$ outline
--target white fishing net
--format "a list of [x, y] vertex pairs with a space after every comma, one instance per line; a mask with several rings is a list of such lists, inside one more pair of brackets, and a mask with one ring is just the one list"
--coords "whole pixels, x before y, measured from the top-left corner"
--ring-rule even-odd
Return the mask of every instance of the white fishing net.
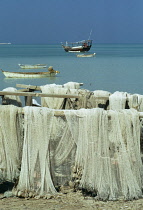
[[69, 181], [71, 180], [71, 167], [73, 164], [74, 166], [76, 145], [71, 135], [70, 129], [64, 116], [56, 116], [58, 117], [54, 117], [53, 127], [52, 127], [50, 143], [50, 153], [51, 167], [51, 171], [54, 184], [56, 186], [59, 188], [59, 186], [63, 185]]
[[12, 105], [2, 106], [1, 104], [0, 109], [0, 183], [6, 181], [12, 182], [19, 177], [19, 171], [21, 162], [20, 155], [21, 150], [22, 146], [22, 139], [20, 134], [20, 130], [22, 130], [22, 124], [18, 123], [19, 122], [18, 117], [18, 108]]
[[138, 111], [143, 112], [143, 95], [136, 94], [130, 95], [132, 94], [128, 94], [128, 104], [130, 108], [133, 108], [137, 110]]
[[54, 149], [55, 149], [54, 153], [55, 165], [58, 166], [62, 164], [66, 159], [68, 156], [70, 152], [73, 148], [73, 146], [75, 143], [71, 135], [71, 133], [68, 125], [66, 120], [60, 117], [54, 117], [54, 121], [51, 134], [51, 141], [53, 141], [54, 145]]
[[91, 108], [90, 104], [91, 105], [90, 103], [89, 103], [91, 95], [92, 94], [91, 91], [84, 89], [79, 89], [78, 91], [79, 97], [77, 101], [77, 108], [75, 109], [87, 108]]
[[68, 94], [74, 95], [78, 95], [78, 98], [69, 98], [66, 100], [65, 109], [71, 109], [75, 110], [83, 108], [93, 108], [92, 105], [92, 97], [91, 99], [92, 92], [88, 90], [84, 89], [69, 89]]
[[[132, 94], [128, 94], [128, 104], [129, 108], [133, 108], [140, 112], [143, 112], [143, 95], [136, 94], [130, 95]], [[143, 160], [143, 118], [140, 119], [141, 133], [140, 140], [142, 157], [142, 162]]]
[[127, 95], [129, 95], [125, 92], [121, 92], [117, 91], [115, 92], [109, 96], [109, 109], [114, 110], [125, 109], [127, 99]]
[[75, 89], [79, 89], [81, 85], [80, 83], [74, 82], [67, 82], [69, 83], [65, 83], [64, 86], [63, 84], [64, 88]]
[[[70, 128], [72, 136], [77, 146], [75, 161], [76, 171], [82, 170], [82, 174], [80, 182], [80, 187], [89, 191], [96, 192], [99, 199], [107, 200], [105, 199], [114, 200], [119, 199], [121, 196], [125, 199], [132, 199], [141, 197], [142, 193], [142, 165], [140, 155], [140, 128], [139, 117], [138, 113], [134, 110], [106, 111], [96, 108], [98, 109], [85, 110], [81, 110], [73, 111], [65, 110], [64, 112]], [[109, 119], [108, 114], [110, 117]]]
[[[44, 107], [46, 107], [54, 109], [62, 109], [65, 99], [64, 98], [50, 97], [41, 97], [41, 105]], [[56, 86], [58, 85], [53, 84], [51, 85], [40, 86], [42, 93], [50, 94], [54, 94], [61, 95], [67, 94], [68, 89], [63, 88]]]
[[[62, 85], [50, 84], [42, 86], [40, 86], [42, 93], [50, 94], [54, 94], [61, 95], [69, 94], [73, 95], [74, 94], [78, 94], [78, 90], [80, 87], [80, 83], [74, 82], [69, 82]], [[75, 98], [70, 98], [64, 99], [66, 98], [47, 97], [42, 97], [41, 100], [41, 104], [44, 108], [45, 107], [56, 109], [64, 109], [62, 108], [70, 109], [74, 109], [75, 107]]]
[[102, 108], [107, 109], [108, 105], [109, 97], [111, 94], [110, 92], [101, 90], [96, 90], [91, 93], [93, 93], [90, 98], [91, 108], [98, 108], [98, 107]]
[[20, 176], [17, 188], [15, 190], [15, 194], [19, 196], [26, 197], [33, 197], [37, 195], [44, 196], [48, 193], [52, 193], [52, 194], [56, 193], [56, 191], [52, 181], [50, 170], [49, 149], [49, 144], [51, 132], [51, 130], [53, 122], [54, 110], [48, 109], [44, 107], [43, 108], [35, 107], [24, 107], [24, 139], [22, 159]]
[[[3, 105], [8, 105], [12, 104], [19, 107], [22, 107], [22, 103], [19, 96], [11, 95], [5, 95], [4, 97], [3, 95], [2, 102]], [[8, 88], [3, 89], [3, 91], [12, 92], [17, 92], [17, 89], [12, 87], [8, 87]]]

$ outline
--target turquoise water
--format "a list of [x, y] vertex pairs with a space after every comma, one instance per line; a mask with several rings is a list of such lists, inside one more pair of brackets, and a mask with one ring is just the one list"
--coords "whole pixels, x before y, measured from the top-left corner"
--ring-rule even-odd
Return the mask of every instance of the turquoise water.
[[7, 71], [32, 71], [30, 70], [21, 70], [18, 64], [30, 64], [43, 63], [49, 66], [53, 66], [55, 70], [59, 70], [60, 74], [54, 78], [23, 79], [6, 79], [0, 71], [0, 90], [1, 90], [7, 87], [16, 87], [16, 84], [38, 85], [38, 86], [52, 83], [59, 84], [63, 84], [70, 81], [84, 83], [84, 88], [92, 91], [95, 90], [104, 90], [109, 91], [112, 93], [116, 91], [121, 91], [131, 93], [136, 93], [143, 94], [143, 44], [94, 44], [91, 49], [89, 53], [96, 53], [96, 57], [86, 58], [78, 58], [75, 53], [66, 53], [60, 45], [0, 45], [0, 68]]

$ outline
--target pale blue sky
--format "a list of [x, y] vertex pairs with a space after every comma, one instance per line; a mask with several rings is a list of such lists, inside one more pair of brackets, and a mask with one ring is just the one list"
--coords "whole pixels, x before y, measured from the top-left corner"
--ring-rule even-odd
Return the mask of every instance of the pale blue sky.
[[143, 43], [143, 0], [0, 0], [0, 42], [10, 42], [14, 44], [52, 44], [67, 41], [77, 41], [89, 38], [88, 37], [92, 28], [92, 34], [91, 39], [93, 39], [94, 43]]

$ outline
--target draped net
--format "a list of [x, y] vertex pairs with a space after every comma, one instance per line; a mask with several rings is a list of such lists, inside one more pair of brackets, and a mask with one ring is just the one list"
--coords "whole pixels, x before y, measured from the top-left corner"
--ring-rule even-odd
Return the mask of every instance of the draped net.
[[121, 92], [117, 91], [115, 92], [109, 96], [109, 109], [115, 110], [124, 109], [125, 109], [127, 99], [127, 95], [129, 95], [125, 92]]
[[[56, 109], [62, 109], [64, 101], [64, 98], [50, 97], [42, 97], [41, 100], [41, 104], [44, 108], [45, 107]], [[43, 86], [40, 87], [42, 92], [42, 93], [51, 94], [55, 94], [60, 95], [67, 94], [68, 89], [59, 87], [59, 86], [52, 84], [51, 85], [47, 85]]]
[[101, 90], [97, 90], [93, 91], [93, 93], [90, 98], [91, 108], [98, 108], [98, 107], [102, 108], [107, 109], [108, 104], [107, 103], [109, 99], [109, 97], [111, 94], [110, 92]]
[[[19, 176], [19, 182], [14, 191], [16, 195], [24, 197], [47, 196], [47, 194], [56, 194], [56, 185], [62, 184], [62, 181], [69, 181], [71, 178], [71, 167], [80, 176], [75, 178], [79, 180], [78, 189], [84, 189], [95, 193], [98, 199], [107, 200], [115, 200], [121, 197], [127, 200], [136, 199], [142, 197], [142, 188], [143, 172], [140, 151], [140, 126], [139, 115], [137, 111], [133, 109], [125, 110], [110, 110], [106, 111], [100, 108], [73, 110], [64, 110], [64, 116], [56, 117], [54, 115], [55, 110], [44, 107], [24, 107], [24, 130], [20, 124], [19, 134], [18, 127], [20, 119], [17, 119], [18, 108], [13, 106], [0, 106], [0, 125], [0, 155], [0, 180], [13, 180]], [[22, 162], [20, 156], [21, 143], [20, 140], [21, 131], [24, 131], [24, 138], [22, 156]], [[21, 163], [20, 175], [19, 175], [20, 161]]]
[[56, 191], [52, 181], [50, 170], [49, 149], [49, 143], [52, 125], [53, 123], [54, 110], [48, 109], [44, 107], [45, 108], [29, 107], [25, 107], [24, 110], [24, 139], [22, 159], [20, 176], [17, 188], [15, 189], [15, 193], [16, 195], [25, 197], [28, 196], [34, 196], [38, 195], [43, 196], [47, 194], [48, 193], [52, 193], [52, 194], [56, 193]]
[[143, 112], [143, 95], [137, 94], [132, 94], [134, 95], [129, 94], [128, 96], [128, 100], [129, 102], [128, 103], [130, 108], [134, 108], [139, 111], [142, 112]]
[[50, 151], [51, 167], [51, 171], [54, 184], [56, 186], [59, 188], [59, 186], [63, 185], [69, 181], [71, 180], [71, 166], [75, 165], [74, 164], [75, 158], [76, 145], [71, 135], [70, 129], [64, 116], [63, 117], [57, 116], [59, 117], [54, 117], [54, 120], [51, 133], [50, 146]]
[[20, 133], [20, 130], [22, 130], [22, 122], [20, 125], [20, 121], [18, 118], [18, 108], [12, 105], [2, 106], [1, 104], [0, 109], [0, 183], [5, 181], [14, 182], [14, 180], [18, 178], [20, 171], [20, 166], [21, 162], [20, 155], [22, 147], [22, 137]]
[[[140, 129], [139, 118], [138, 113], [134, 110], [106, 111], [96, 108], [98, 109], [86, 110], [71, 111], [65, 110], [64, 112], [70, 128], [72, 136], [77, 146], [75, 161], [75, 166], [78, 173], [78, 170], [82, 169], [82, 175], [80, 181], [80, 188], [86, 189], [89, 191], [93, 191], [97, 194], [97, 198], [105, 200], [115, 200], [120, 198], [118, 197], [123, 197], [125, 199], [130, 199], [137, 198], [141, 197], [142, 193], [142, 165], [140, 155]], [[108, 114], [110, 117], [109, 119]]]
[[[2, 99], [2, 103], [3, 105], [7, 104], [5, 105], [12, 104], [16, 106], [21, 107], [22, 107], [22, 103], [19, 96], [11, 95], [4, 95]], [[8, 88], [3, 89], [3, 91], [12, 92], [17, 92], [17, 89], [12, 87], [8, 87]]]

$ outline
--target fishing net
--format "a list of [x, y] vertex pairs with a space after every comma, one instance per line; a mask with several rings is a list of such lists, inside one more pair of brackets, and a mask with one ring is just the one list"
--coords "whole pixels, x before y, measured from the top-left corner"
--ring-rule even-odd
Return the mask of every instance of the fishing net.
[[53, 122], [54, 111], [50, 109], [45, 108], [33, 107], [25, 107], [24, 110], [24, 137], [23, 152], [22, 157], [21, 170], [18, 184], [16, 189], [14, 189], [16, 195], [24, 197], [34, 197], [37, 195], [42, 196], [46, 196], [47, 192], [52, 194], [56, 193], [56, 191], [52, 181], [50, 170], [49, 149], [49, 145], [51, 130]]
[[91, 108], [99, 108], [97, 107], [102, 108], [107, 109], [107, 108], [109, 104], [109, 97], [111, 94], [110, 92], [101, 90], [95, 90], [97, 91], [93, 91], [91, 96], [90, 98]]
[[87, 109], [95, 108], [99, 107], [102, 108], [107, 109], [107, 108], [109, 104], [109, 97], [110, 93], [106, 91], [99, 90], [91, 92], [91, 91], [84, 89], [70, 89], [69, 92], [69, 94], [77, 94], [79, 97], [77, 99], [71, 98], [67, 99], [65, 109], [73, 109], [75, 110], [84, 108]]
[[[41, 97], [41, 105], [44, 107], [46, 107], [54, 109], [62, 109], [65, 99], [64, 98], [50, 97]], [[51, 85], [40, 86], [42, 93], [50, 94], [54, 94], [61, 95], [67, 94], [68, 89], [63, 88], [59, 87], [56, 85], [53, 84]]]
[[76, 104], [77, 104], [77, 108], [75, 109], [87, 108], [91, 105], [89, 104], [91, 93], [92, 95], [91, 91], [84, 89], [79, 89], [78, 92], [79, 97]]
[[50, 153], [51, 167], [51, 171], [54, 184], [54, 185], [58, 187], [65, 184], [66, 183], [71, 180], [71, 166], [74, 165], [75, 157], [76, 145], [71, 135], [71, 133], [69, 127], [65, 118], [65, 116], [56, 116], [58, 117], [54, 117], [54, 119], [51, 133], [50, 146]]
[[81, 170], [80, 177], [80, 183], [79, 187], [95, 193], [99, 199], [106, 200], [115, 200], [120, 198], [121, 196], [125, 199], [132, 199], [141, 197], [142, 193], [142, 165], [140, 155], [140, 129], [139, 118], [138, 113], [134, 110], [106, 111], [96, 108], [98, 109], [85, 110], [81, 110], [73, 111], [65, 110], [64, 112], [70, 128], [72, 136], [77, 146], [76, 154], [75, 159], [75, 170], [78, 175]]
[[14, 180], [18, 178], [21, 161], [20, 154], [21, 154], [22, 144], [23, 143], [22, 138], [22, 122], [20, 118], [18, 116], [18, 108], [12, 105], [9, 105], [5, 106], [0, 106], [0, 183], [5, 181], [14, 182]]
[[[131, 95], [129, 95], [128, 98], [128, 103], [130, 108], [133, 108], [137, 110], [138, 111], [143, 112], [143, 95], [135, 94]], [[143, 161], [143, 118], [140, 119], [141, 131], [141, 135], [140, 139], [141, 151], [142, 163]]]
[[132, 94], [134, 95], [129, 94], [128, 97], [128, 104], [130, 108], [133, 108], [137, 110], [138, 111], [143, 112], [143, 96], [138, 94]]
[[93, 108], [92, 105], [92, 98], [91, 100], [92, 93], [91, 91], [84, 89], [69, 89], [68, 94], [74, 95], [77, 94], [78, 96], [78, 98], [68, 98], [66, 101], [65, 109], [72, 109], [77, 110], [83, 108], [87, 109], [88, 108]]
[[75, 89], [79, 89], [81, 84], [76, 82], [67, 82], [69, 83], [65, 83], [64, 86], [63, 84], [64, 88]]
[[[80, 87], [80, 83], [72, 82], [68, 82], [63, 85], [59, 85], [53, 84], [48, 85], [40, 86], [42, 93], [53, 94], [61, 95], [70, 94], [77, 94]], [[75, 107], [75, 99], [71, 98], [70, 99], [51, 97], [44, 97], [42, 98], [41, 99], [41, 103], [43, 107], [46, 107], [56, 109], [61, 109], [65, 108], [68, 109], [74, 109]]]
[[119, 92], [117, 91], [115, 92], [109, 96], [109, 109], [114, 110], [125, 109], [127, 100], [127, 93], [125, 92]]
[[[20, 107], [22, 107], [22, 103], [19, 96], [11, 95], [7, 95], [3, 96], [2, 100], [2, 104], [5, 105], [10, 105], [10, 104]], [[3, 89], [3, 91], [13, 92], [17, 92], [17, 89], [12, 87], [8, 87], [8, 88]]]

